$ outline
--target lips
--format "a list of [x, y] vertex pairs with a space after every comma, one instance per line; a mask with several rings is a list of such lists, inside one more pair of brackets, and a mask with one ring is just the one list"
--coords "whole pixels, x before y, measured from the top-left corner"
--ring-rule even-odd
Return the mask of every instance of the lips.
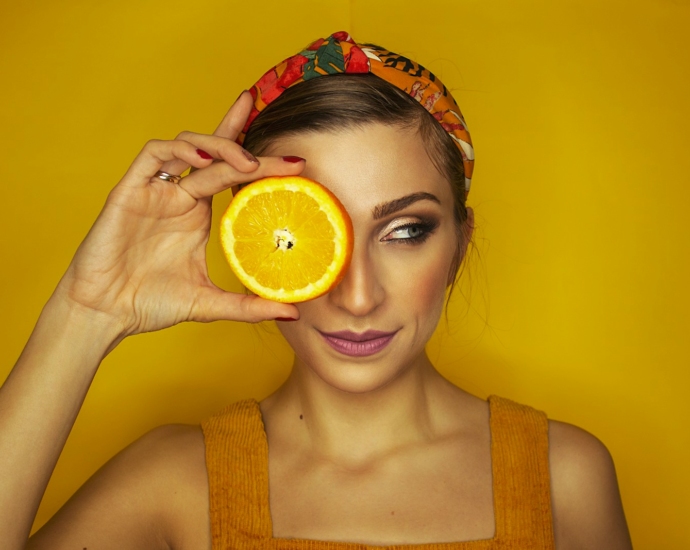
[[373, 330], [369, 330], [363, 333], [357, 333], [349, 331], [327, 332], [320, 331], [322, 335], [343, 340], [348, 340], [354, 342], [361, 342], [392, 336], [396, 331], [388, 332]]
[[327, 333], [321, 332], [324, 339], [331, 348], [344, 355], [359, 357], [373, 355], [385, 348], [393, 338], [397, 331], [391, 332], [369, 330], [363, 333], [356, 333], [349, 331], [342, 331]]

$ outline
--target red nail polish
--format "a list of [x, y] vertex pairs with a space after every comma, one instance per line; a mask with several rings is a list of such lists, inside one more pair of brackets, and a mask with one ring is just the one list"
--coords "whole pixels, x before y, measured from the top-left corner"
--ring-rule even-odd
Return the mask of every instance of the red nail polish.
[[283, 156], [282, 159], [287, 162], [292, 163], [296, 163], [301, 161], [305, 161], [305, 159], [297, 156]]
[[291, 321], [295, 321], [298, 319], [291, 318], [287, 318], [279, 317], [274, 319], [277, 321], [285, 321], [283, 322]]
[[210, 154], [203, 150], [197, 148], [196, 151], [199, 156], [204, 159], [211, 159], [213, 158]]
[[257, 163], [259, 162], [257, 158], [248, 151], [246, 149], [242, 149], [242, 152], [247, 159], [251, 162]]

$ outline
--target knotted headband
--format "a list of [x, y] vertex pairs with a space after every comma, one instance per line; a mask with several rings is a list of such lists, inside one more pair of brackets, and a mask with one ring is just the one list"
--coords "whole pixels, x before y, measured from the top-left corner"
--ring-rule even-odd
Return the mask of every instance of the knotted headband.
[[459, 148], [463, 159], [465, 179], [465, 198], [469, 192], [474, 162], [474, 153], [469, 132], [457, 103], [442, 82], [431, 72], [415, 61], [372, 44], [357, 44], [347, 32], [341, 30], [324, 39], [318, 39], [301, 52], [287, 59], [264, 74], [250, 90], [254, 100], [254, 106], [244, 128], [236, 142], [242, 144], [251, 124], [262, 110], [280, 96], [283, 91], [299, 83], [321, 76], [345, 73], [372, 73], [402, 90], [416, 100], [437, 120]]

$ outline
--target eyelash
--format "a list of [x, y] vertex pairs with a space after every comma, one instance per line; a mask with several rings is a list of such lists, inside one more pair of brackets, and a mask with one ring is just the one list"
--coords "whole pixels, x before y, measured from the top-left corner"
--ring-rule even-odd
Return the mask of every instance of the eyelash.
[[414, 227], [416, 227], [422, 230], [422, 234], [415, 237], [388, 239], [388, 241], [401, 241], [407, 245], [421, 244], [423, 242], [431, 235], [438, 225], [436, 221], [426, 220], [421, 222], [411, 222], [394, 228], [390, 233], [393, 233]]

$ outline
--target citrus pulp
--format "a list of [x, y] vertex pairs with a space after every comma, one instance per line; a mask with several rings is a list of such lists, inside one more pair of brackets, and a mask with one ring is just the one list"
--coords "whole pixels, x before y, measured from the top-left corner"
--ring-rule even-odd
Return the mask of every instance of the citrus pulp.
[[235, 196], [221, 219], [221, 242], [226, 258], [237, 277], [249, 290], [262, 297], [276, 301], [290, 303], [310, 300], [327, 293], [341, 280], [350, 262], [354, 242], [352, 222], [343, 205], [332, 192], [318, 182], [299, 176], [274, 176], [255, 181], [241, 189]]

